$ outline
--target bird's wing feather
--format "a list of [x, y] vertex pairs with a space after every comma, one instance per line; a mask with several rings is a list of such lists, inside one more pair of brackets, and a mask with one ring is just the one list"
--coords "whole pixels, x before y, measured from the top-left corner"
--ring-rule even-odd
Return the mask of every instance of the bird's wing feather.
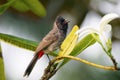
[[[39, 44], [36, 50], [36, 53], [39, 52], [39, 51], [44, 49], [45, 48], [46, 48], [56, 40], [58, 39], [57, 35], [54, 31], [50, 31], [42, 40]], [[53, 32], [54, 32], [54, 33], [53, 34]]]

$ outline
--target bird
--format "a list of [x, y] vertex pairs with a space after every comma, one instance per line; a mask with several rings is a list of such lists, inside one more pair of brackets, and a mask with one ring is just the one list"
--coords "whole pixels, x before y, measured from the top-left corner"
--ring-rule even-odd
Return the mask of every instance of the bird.
[[36, 63], [44, 54], [48, 54], [58, 49], [60, 49], [60, 46], [64, 40], [65, 39], [68, 27], [68, 22], [70, 21], [68, 21], [61, 16], [57, 16], [57, 19], [56, 17], [55, 21], [53, 25], [53, 28], [49, 32], [41, 41], [38, 45], [38, 46], [35, 51], [35, 53], [31, 61], [25, 71], [23, 76], [26, 77], [24, 76], [29, 76], [32, 71], [32, 70]]

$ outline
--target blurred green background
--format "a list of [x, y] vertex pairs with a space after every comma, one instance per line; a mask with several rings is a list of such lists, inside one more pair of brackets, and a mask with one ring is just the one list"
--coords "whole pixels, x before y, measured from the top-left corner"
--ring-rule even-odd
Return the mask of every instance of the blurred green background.
[[[36, 14], [33, 10], [23, 11], [21, 11], [12, 6], [7, 9], [0, 17], [0, 33], [6, 33], [12, 35], [13, 35], [31, 40], [39, 42], [51, 29], [56, 16], [60, 15], [70, 21], [69, 25], [69, 29], [68, 32], [70, 31], [74, 24], [75, 25], [76, 24], [82, 27], [89, 25], [96, 27], [102, 16], [108, 13], [114, 12], [120, 15], [120, 0], [39, 0], [43, 6], [44, 6], [46, 11], [46, 15], [44, 16]], [[111, 71], [99, 69], [85, 64], [74, 61], [70, 61], [70, 62], [58, 71], [57, 74], [50, 80], [120, 80], [120, 71]], [[78, 56], [80, 57], [99, 64], [112, 66], [112, 63], [109, 58], [104, 52], [98, 44], [95, 44], [84, 51]], [[119, 53], [120, 47], [120, 19], [117, 19], [111, 22], [111, 23], [113, 27], [112, 28], [113, 51], [112, 52], [118, 63], [119, 68], [120, 66], [120, 51]], [[4, 0], [0, 0], [0, 3], [1, 5], [6, 3], [8, 1]], [[9, 77], [6, 79], [9, 80], [14, 80], [13, 78], [9, 79]], [[20, 80], [16, 78], [15, 80], [16, 80]], [[33, 0], [29, 0], [31, 1]]]

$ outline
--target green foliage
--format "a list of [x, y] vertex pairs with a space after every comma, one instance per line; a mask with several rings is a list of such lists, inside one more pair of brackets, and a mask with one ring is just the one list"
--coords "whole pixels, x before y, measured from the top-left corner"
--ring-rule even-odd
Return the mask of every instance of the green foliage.
[[3, 5], [0, 5], [0, 15], [4, 13], [13, 3], [14, 2], [16, 1], [14, 0], [12, 0], [7, 3]]
[[[11, 35], [0, 33], [0, 40], [1, 40], [8, 43], [18, 47], [23, 48], [28, 50], [35, 51], [38, 44], [38, 42], [33, 41], [25, 39]], [[54, 53], [50, 53], [50, 55], [55, 56], [57, 56], [56, 52], [52, 52]], [[2, 52], [1, 49], [0, 52]]]
[[46, 11], [42, 4], [39, 0], [23, 0], [24, 3], [29, 7], [32, 12], [38, 16], [46, 16]]
[[[11, 6], [20, 12], [25, 12], [29, 10], [29, 8], [22, 0], [18, 0], [14, 2]], [[13, 0], [8, 0], [9, 2]]]
[[5, 76], [4, 69], [3, 59], [1, 57], [0, 60], [0, 80], [5, 80]]
[[30, 50], [35, 51], [36, 48], [38, 43], [34, 41], [32, 41], [25, 39], [14, 36], [6, 34], [0, 33], [0, 40], [2, 40], [6, 42], [19, 47], [22, 48]]
[[8, 0], [8, 2], [7, 3], [0, 6], [0, 15], [4, 13], [10, 6], [21, 12], [25, 12], [29, 10], [33, 12], [35, 15], [44, 17], [45, 15], [46, 17], [46, 10], [42, 4], [39, 0]]

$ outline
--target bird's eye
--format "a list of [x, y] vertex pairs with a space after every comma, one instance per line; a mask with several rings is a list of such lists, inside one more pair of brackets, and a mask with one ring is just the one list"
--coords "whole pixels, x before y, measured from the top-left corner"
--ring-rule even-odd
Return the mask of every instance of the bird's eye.
[[62, 23], [66, 20], [62, 19]]
[[60, 23], [63, 24], [65, 20], [63, 18], [62, 20], [61, 18]]

